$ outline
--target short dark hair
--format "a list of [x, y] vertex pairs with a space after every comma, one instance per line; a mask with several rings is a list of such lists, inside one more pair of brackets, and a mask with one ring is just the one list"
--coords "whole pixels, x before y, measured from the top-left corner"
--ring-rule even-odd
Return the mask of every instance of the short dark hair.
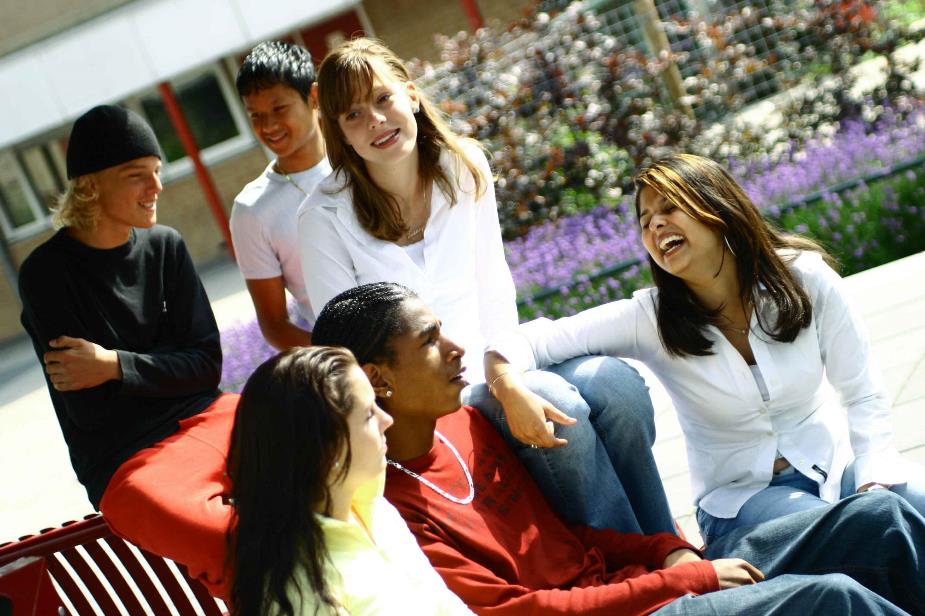
[[312, 334], [313, 344], [345, 347], [353, 353], [359, 364], [385, 362], [389, 363], [395, 360], [390, 343], [393, 338], [406, 333], [407, 327], [401, 305], [405, 300], [418, 297], [413, 291], [397, 283], [379, 282], [361, 285], [344, 291], [329, 301], [318, 316]]
[[279, 41], [266, 41], [255, 46], [243, 61], [236, 78], [236, 86], [239, 96], [244, 97], [259, 90], [282, 84], [296, 90], [307, 101], [316, 77], [315, 69], [310, 52], [303, 47]]

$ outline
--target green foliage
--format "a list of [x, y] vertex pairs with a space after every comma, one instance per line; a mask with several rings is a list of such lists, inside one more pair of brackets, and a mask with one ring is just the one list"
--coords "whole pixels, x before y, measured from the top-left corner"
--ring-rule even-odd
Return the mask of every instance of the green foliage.
[[842, 275], [850, 275], [925, 250], [925, 169], [920, 168], [884, 178], [871, 185], [864, 185], [837, 195], [831, 195], [812, 205], [790, 211], [781, 216], [779, 223], [783, 228], [805, 234], [824, 243], [842, 264]]

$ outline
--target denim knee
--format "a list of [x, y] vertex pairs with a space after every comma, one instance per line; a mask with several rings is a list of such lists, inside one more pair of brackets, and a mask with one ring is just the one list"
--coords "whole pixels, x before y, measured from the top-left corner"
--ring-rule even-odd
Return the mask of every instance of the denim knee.
[[590, 409], [576, 387], [557, 374], [543, 370], [527, 371], [523, 378], [525, 386], [533, 393], [540, 396], [561, 411], [579, 421], [588, 420], [590, 415]]
[[[641, 429], [646, 436], [654, 439], [655, 428], [653, 408], [648, 387], [637, 370], [622, 360], [610, 357], [594, 357], [587, 360], [576, 372], [580, 373], [590, 371], [592, 376], [582, 375], [586, 378], [576, 379], [579, 392], [592, 408], [592, 420], [610, 422], [616, 420], [624, 430]], [[598, 411], [598, 417], [594, 417], [594, 410]]]

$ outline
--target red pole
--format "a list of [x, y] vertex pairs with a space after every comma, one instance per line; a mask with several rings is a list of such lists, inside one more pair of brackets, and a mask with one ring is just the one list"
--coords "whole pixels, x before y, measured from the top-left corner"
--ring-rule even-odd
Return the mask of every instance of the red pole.
[[476, 0], [460, 0], [464, 11], [469, 21], [472, 30], [475, 31], [483, 27], [484, 21]]
[[171, 87], [168, 82], [162, 82], [157, 86], [172, 124], [178, 135], [184, 150], [193, 163], [198, 181], [221, 233], [231, 258], [235, 259], [228, 218], [222, 206], [221, 201], [211, 176], [201, 160], [200, 153], [191, 130]]

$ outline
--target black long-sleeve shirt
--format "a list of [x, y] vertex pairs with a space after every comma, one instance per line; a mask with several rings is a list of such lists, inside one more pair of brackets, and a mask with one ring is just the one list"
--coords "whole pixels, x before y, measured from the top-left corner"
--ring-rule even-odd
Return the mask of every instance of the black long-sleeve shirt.
[[117, 351], [124, 379], [77, 391], [59, 392], [53, 388], [46, 374], [49, 391], [77, 478], [86, 487], [89, 499], [96, 508], [115, 470], [136, 452], [154, 444], [178, 430], [178, 421], [203, 411], [218, 395], [222, 359], [219, 334], [209, 301], [183, 241], [175, 230], [160, 225], [149, 229], [134, 229], [128, 243], [112, 249], [94, 249], [72, 238], [64, 228], [28, 256], [20, 269], [19, 290], [23, 305], [22, 324], [31, 337], [40, 361], [49, 348], [49, 341], [61, 335], [82, 338]]

